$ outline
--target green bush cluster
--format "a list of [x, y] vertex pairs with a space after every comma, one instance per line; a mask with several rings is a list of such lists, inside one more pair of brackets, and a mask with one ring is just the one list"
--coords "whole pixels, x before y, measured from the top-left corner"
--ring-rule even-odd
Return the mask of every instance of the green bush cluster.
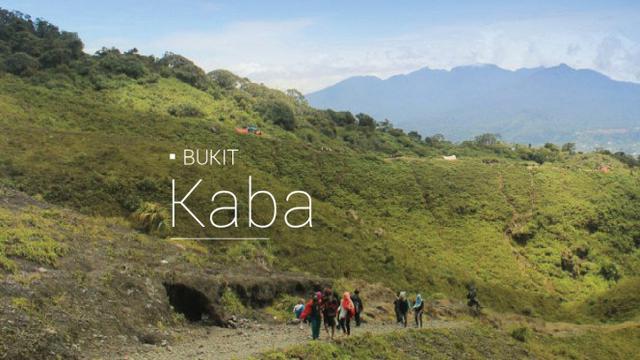
[[3, 65], [5, 71], [18, 75], [25, 76], [33, 75], [40, 68], [44, 69], [67, 65], [83, 57], [83, 44], [76, 34], [60, 30], [54, 25], [42, 19], [33, 19], [28, 15], [17, 12], [13, 12], [0, 8], [0, 61]]
[[173, 105], [168, 108], [168, 113], [173, 116], [180, 117], [199, 117], [204, 115], [202, 111], [194, 105], [190, 104], [181, 104], [179, 105]]

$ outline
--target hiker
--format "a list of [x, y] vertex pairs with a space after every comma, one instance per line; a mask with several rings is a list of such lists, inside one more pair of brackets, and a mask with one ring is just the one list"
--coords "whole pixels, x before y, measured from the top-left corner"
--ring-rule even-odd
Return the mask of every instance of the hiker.
[[417, 329], [418, 328], [422, 328], [422, 319], [424, 307], [424, 303], [420, 293], [416, 296], [416, 300], [413, 306], [415, 321]]
[[313, 295], [311, 300], [305, 305], [305, 309], [301, 315], [301, 319], [309, 319], [311, 325], [312, 339], [317, 340], [320, 334], [321, 318], [321, 312], [320, 303], [317, 293]]
[[467, 292], [467, 296], [468, 302], [467, 304], [473, 312], [474, 311], [477, 315], [480, 311], [480, 304], [477, 298], [477, 291], [475, 285], [471, 283], [467, 285], [468, 294]]
[[329, 334], [333, 340], [336, 327], [336, 318], [338, 311], [339, 306], [339, 301], [337, 297], [330, 290], [323, 295], [322, 309], [322, 313], [324, 321], [324, 326], [328, 336]]
[[305, 308], [304, 301], [304, 299], [299, 299], [298, 303], [294, 306], [293, 311], [295, 318], [299, 320], [300, 325], [300, 329], [304, 328], [303, 327], [303, 322], [301, 318], [301, 314], [302, 314]]
[[395, 298], [394, 302], [393, 302], [396, 319], [396, 323], [399, 324], [401, 323], [400, 303], [400, 292], [397, 292]]
[[326, 318], [325, 311], [325, 307], [329, 304], [327, 303], [331, 300], [332, 290], [328, 287], [322, 291], [322, 296], [321, 307], [323, 318], [324, 328], [328, 335], [329, 333], [328, 324]]
[[339, 325], [345, 335], [350, 336], [350, 320], [355, 314], [355, 308], [353, 303], [348, 292], [344, 292], [342, 300], [338, 311], [339, 317]]
[[409, 309], [409, 303], [406, 296], [406, 292], [402, 291], [399, 296], [398, 303], [398, 308], [400, 315], [400, 322], [406, 329], [407, 325], [407, 316]]
[[355, 318], [356, 327], [359, 327], [361, 324], [361, 314], [363, 310], [363, 304], [361, 299], [359, 296], [359, 290], [355, 289], [354, 293], [351, 295], [351, 299], [354, 305], [355, 309], [355, 315], [354, 320]]

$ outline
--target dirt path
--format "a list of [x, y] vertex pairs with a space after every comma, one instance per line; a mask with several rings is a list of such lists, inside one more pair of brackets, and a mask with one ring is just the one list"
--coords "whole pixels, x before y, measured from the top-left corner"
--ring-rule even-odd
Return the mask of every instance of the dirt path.
[[[306, 325], [302, 330], [297, 325], [256, 325], [255, 327], [246, 329], [202, 328], [192, 328], [184, 331], [181, 335], [182, 340], [179, 344], [164, 346], [147, 346], [122, 355], [124, 359], [164, 360], [175, 359], [203, 360], [210, 359], [222, 360], [227, 359], [244, 359], [257, 354], [272, 350], [284, 348], [297, 344], [302, 344], [309, 341], [310, 331]], [[359, 336], [365, 333], [379, 334], [405, 330], [394, 324], [366, 324], [359, 328], [352, 328], [352, 336]], [[431, 322], [425, 322], [425, 328], [453, 328], [467, 326], [465, 321], [453, 321], [435, 320]], [[330, 341], [323, 329], [320, 341]], [[343, 335], [336, 334], [337, 339]]]

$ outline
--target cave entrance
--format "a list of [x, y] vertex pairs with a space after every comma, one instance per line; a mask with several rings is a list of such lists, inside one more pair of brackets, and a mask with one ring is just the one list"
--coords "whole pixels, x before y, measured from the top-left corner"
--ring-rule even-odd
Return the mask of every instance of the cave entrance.
[[193, 322], [215, 322], [218, 318], [214, 313], [210, 301], [206, 295], [195, 289], [186, 285], [178, 283], [163, 283], [170, 303], [176, 312], [183, 314], [188, 321]]

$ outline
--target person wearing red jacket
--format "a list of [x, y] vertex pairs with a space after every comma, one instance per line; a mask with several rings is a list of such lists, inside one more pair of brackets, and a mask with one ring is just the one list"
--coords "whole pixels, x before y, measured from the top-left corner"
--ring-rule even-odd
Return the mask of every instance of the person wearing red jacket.
[[345, 335], [350, 336], [350, 320], [355, 314], [355, 307], [351, 299], [349, 292], [344, 292], [342, 300], [338, 311], [339, 317], [339, 325]]
[[311, 324], [312, 338], [313, 340], [317, 340], [320, 334], [321, 320], [321, 310], [320, 301], [317, 294], [314, 294], [310, 300], [307, 303], [304, 310], [299, 318], [303, 321], [308, 318]]

